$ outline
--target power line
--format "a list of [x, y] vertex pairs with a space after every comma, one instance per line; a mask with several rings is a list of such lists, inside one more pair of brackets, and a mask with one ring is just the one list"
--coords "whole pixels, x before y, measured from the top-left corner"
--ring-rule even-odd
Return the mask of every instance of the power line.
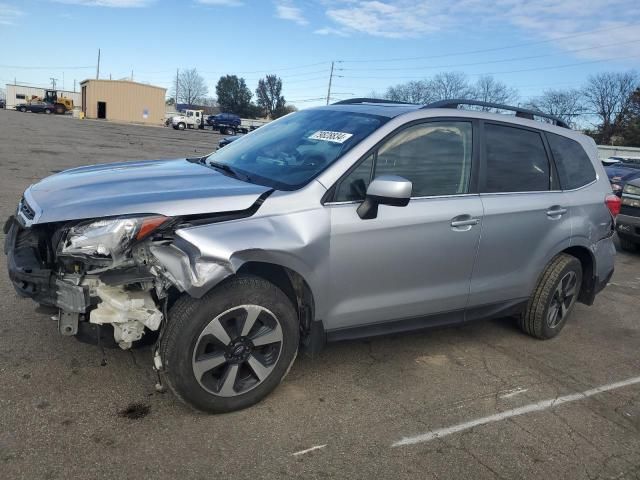
[[624, 29], [638, 26], [640, 23], [628, 24], [630, 25], [611, 27], [582, 32], [574, 34], [537, 41], [499, 47], [446, 53], [426, 56], [388, 58], [367, 60], [359, 59], [351, 60], [347, 59], [342, 61], [346, 63], [374, 63], [428, 59], [441, 58], [491, 52], [512, 49], [558, 41], [607, 31]]
[[[443, 69], [446, 68], [452, 68], [474, 66], [526, 60], [549, 57], [556, 55], [556, 53], [551, 53], [549, 54], [543, 54], [521, 57], [515, 57], [503, 59], [475, 62], [469, 63], [429, 66], [407, 67], [393, 67], [359, 68], [344, 68], [343, 71], [378, 71], [401, 70]], [[633, 40], [591, 47], [587, 47], [578, 49], [566, 50], [562, 53], [574, 53], [617, 46], [632, 43], [636, 43], [640, 41], [640, 37]]]
[[6, 65], [0, 65], [0, 68], [22, 69], [25, 70], [74, 70], [87, 69], [91, 69], [95, 68], [95, 65], [89, 66], [52, 66], [48, 67], [36, 66], [28, 66]]
[[[640, 57], [640, 55], [634, 55], [630, 56], [623, 56], [597, 60], [552, 66], [542, 66], [530, 68], [514, 70], [491, 72], [475, 73], [467, 74], [472, 76], [497, 75], [530, 72], [544, 70], [552, 70], [592, 64], [624, 59], [631, 59]], [[423, 76], [419, 77], [413, 76], [410, 77], [396, 76], [391, 77], [387, 76], [383, 77], [373, 76], [356, 76], [344, 75], [343, 78], [356, 79], [375, 79], [384, 80], [411, 79], [418, 80], [424, 78]]]

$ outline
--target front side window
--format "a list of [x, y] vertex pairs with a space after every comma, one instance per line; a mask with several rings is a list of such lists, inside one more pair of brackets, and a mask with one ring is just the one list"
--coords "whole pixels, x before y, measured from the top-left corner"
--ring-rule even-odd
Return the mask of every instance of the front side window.
[[596, 173], [589, 157], [581, 145], [577, 142], [571, 139], [556, 134], [546, 133], [547, 137], [556, 166], [561, 185], [564, 190], [569, 190], [578, 188], [588, 184], [596, 179]]
[[518, 128], [492, 124], [485, 124], [486, 162], [486, 186], [485, 191], [489, 193], [510, 192], [548, 191], [550, 187], [550, 167], [541, 135], [537, 132]]
[[[335, 201], [363, 200], [370, 179], [382, 175], [397, 175], [412, 181], [412, 197], [434, 196], [463, 194], [468, 192], [472, 157], [472, 124], [468, 122], [429, 122], [411, 126], [401, 131], [380, 145], [374, 153], [366, 159], [338, 185]], [[372, 176], [370, 166], [375, 162], [375, 169]]]

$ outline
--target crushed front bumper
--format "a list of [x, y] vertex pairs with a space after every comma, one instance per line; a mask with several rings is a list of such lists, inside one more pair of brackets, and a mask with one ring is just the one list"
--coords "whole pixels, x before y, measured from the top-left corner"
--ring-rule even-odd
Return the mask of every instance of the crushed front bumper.
[[84, 313], [90, 305], [89, 289], [85, 286], [78, 285], [62, 280], [51, 270], [44, 266], [40, 256], [39, 247], [40, 241], [39, 234], [32, 228], [23, 228], [13, 216], [7, 220], [4, 227], [5, 237], [4, 252], [7, 257], [7, 262], [9, 277], [15, 289], [19, 296], [29, 298], [43, 305], [54, 306], [68, 312], [79, 313]]

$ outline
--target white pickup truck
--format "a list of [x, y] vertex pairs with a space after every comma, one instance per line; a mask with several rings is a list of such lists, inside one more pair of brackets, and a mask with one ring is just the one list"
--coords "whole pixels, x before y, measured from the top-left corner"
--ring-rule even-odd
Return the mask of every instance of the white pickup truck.
[[183, 130], [187, 128], [197, 128], [201, 125], [204, 120], [204, 114], [203, 110], [187, 110], [189, 109], [183, 111], [178, 115], [171, 117], [171, 124], [174, 129]]

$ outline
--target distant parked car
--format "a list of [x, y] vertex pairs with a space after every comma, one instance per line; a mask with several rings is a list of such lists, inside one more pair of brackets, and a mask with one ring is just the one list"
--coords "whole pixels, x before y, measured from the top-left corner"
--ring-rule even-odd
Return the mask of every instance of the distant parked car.
[[622, 157], [613, 156], [606, 159], [602, 159], [601, 162], [605, 167], [607, 166], [614, 165], [624, 160], [624, 158]]
[[32, 102], [30, 103], [24, 103], [16, 105], [15, 109], [24, 112], [29, 112], [50, 114], [55, 112], [55, 106], [52, 104], [44, 102]]
[[243, 136], [239, 135], [237, 136], [233, 136], [225, 137], [221, 140], [219, 141], [218, 145], [218, 149], [219, 149], [229, 144], [242, 137]]
[[6, 107], [6, 105], [5, 100], [0, 100], [0, 109], [5, 109]]
[[620, 214], [617, 218], [616, 224], [616, 228], [622, 249], [628, 251], [636, 251], [640, 246], [640, 178], [636, 178], [625, 185], [622, 194], [622, 204]]
[[625, 185], [630, 181], [640, 177], [640, 158], [631, 158], [615, 157], [620, 159], [620, 161], [605, 167], [605, 169], [611, 183], [613, 192], [620, 197]]

